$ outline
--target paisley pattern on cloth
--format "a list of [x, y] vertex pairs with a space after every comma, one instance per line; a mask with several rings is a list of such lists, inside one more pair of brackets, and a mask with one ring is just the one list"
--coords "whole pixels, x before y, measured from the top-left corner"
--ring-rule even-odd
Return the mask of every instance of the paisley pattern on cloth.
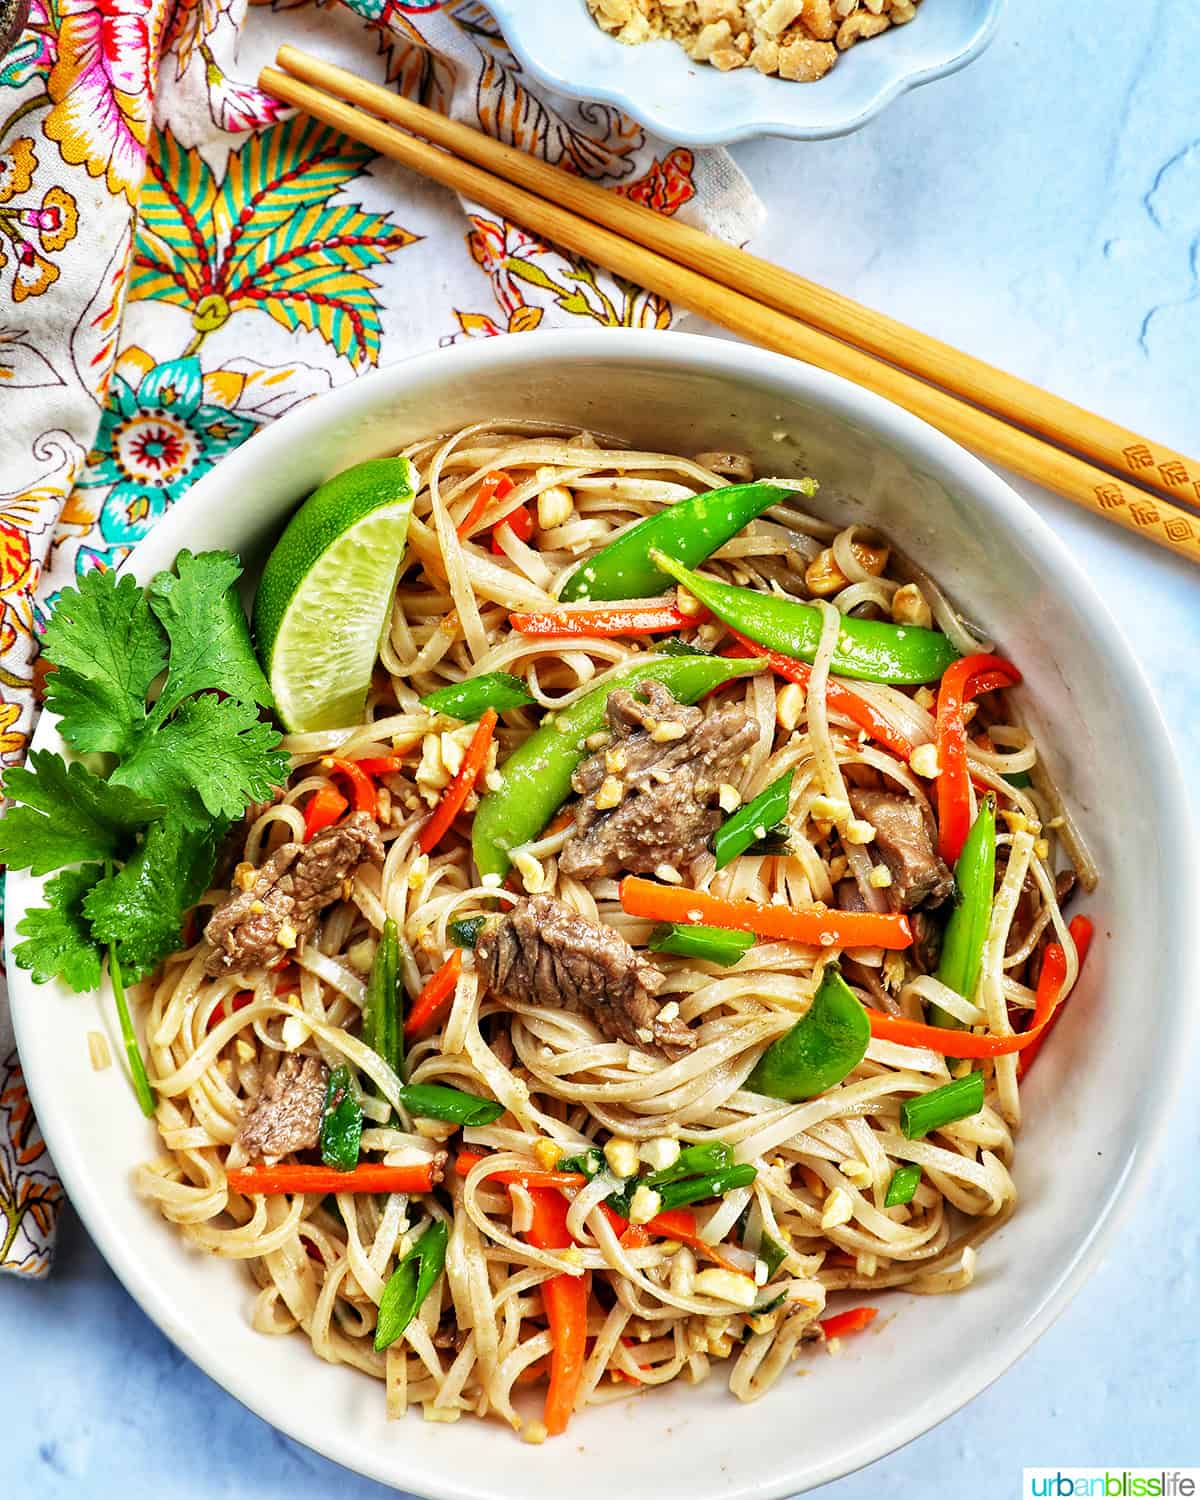
[[[311, 397], [374, 366], [435, 345], [585, 320], [603, 325], [670, 327], [671, 305], [410, 174], [309, 118], [292, 116], [251, 82], [285, 39], [580, 174], [740, 243], [757, 228], [761, 207], [727, 155], [673, 149], [609, 106], [545, 96], [529, 85], [484, 4], [458, 0], [31, 0], [26, 25], [0, 64], [0, 766], [22, 761], [36, 714], [37, 640], [59, 589], [88, 570], [115, 567], [189, 486], [259, 427]], [[0, 987], [0, 1269], [36, 1277], [48, 1270], [62, 1193], [30, 1109]], [[127, 1087], [114, 1064], [112, 1087]]]

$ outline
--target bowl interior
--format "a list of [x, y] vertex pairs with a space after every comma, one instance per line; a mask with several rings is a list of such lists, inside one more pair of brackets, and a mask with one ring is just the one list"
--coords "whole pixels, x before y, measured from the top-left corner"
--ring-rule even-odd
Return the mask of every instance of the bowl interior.
[[[71, 1197], [118, 1274], [165, 1331], [214, 1377], [271, 1422], [350, 1467], [427, 1496], [597, 1499], [645, 1492], [648, 1469], [660, 1500], [783, 1496], [835, 1477], [905, 1442], [970, 1398], [1031, 1343], [1080, 1283], [1167, 1110], [1186, 1026], [1183, 944], [1130, 942], [1130, 934], [1181, 932], [1191, 894], [1182, 788], [1157, 713], [1128, 652], [1086, 582], [1037, 518], [986, 468], [907, 415], [820, 372], [739, 346], [679, 334], [566, 333], [481, 342], [420, 358], [339, 389], [256, 436], [203, 480], [134, 553], [130, 566], [144, 580], [181, 548], [233, 547], [251, 559], [278, 530], [290, 507], [324, 478], [360, 459], [393, 451], [414, 437], [497, 415], [559, 420], [679, 452], [726, 448], [750, 453], [763, 473], [820, 477], [818, 508], [832, 515], [871, 517], [917, 556], [1026, 671], [1026, 704], [1103, 872], [1101, 888], [1082, 904], [1098, 925], [1085, 980], [1024, 1096], [1028, 1116], [1017, 1154], [1018, 1214], [981, 1251], [978, 1282], [966, 1295], [923, 1299], [891, 1294], [875, 1327], [835, 1357], [806, 1355], [759, 1404], [739, 1408], [719, 1379], [618, 1403], [578, 1418], [567, 1440], [530, 1451], [499, 1425], [462, 1420], [452, 1434], [438, 1424], [385, 1422], [381, 1389], [367, 1377], [319, 1362], [299, 1340], [257, 1336], [248, 1325], [252, 1283], [239, 1268], [198, 1253], [132, 1196], [129, 1169], [157, 1149], [118, 1069], [91, 1071], [85, 1032], [111, 1028], [108, 1002], [41, 986], [9, 964], [18, 1041], [39, 1116]], [[10, 916], [36, 900], [39, 881], [10, 876]], [[1154, 997], [1129, 1025], [1130, 998]], [[37, 743], [58, 743], [45, 719]]]
[[856, 129], [901, 91], [953, 71], [975, 57], [991, 40], [1004, 0], [938, 0], [920, 5], [916, 19], [846, 51], [828, 74], [816, 83], [802, 84], [762, 75], [750, 66], [726, 73], [692, 60], [671, 40], [629, 46], [600, 30], [588, 14], [586, 0], [488, 0], [508, 42], [524, 66], [548, 86], [573, 97], [597, 99], [617, 105], [673, 142], [697, 145], [727, 142], [761, 134], [780, 134], [800, 138], [822, 138]]

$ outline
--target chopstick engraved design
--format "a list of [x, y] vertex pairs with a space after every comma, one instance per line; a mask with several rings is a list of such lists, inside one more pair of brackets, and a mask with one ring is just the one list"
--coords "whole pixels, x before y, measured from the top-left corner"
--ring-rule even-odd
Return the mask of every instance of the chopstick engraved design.
[[907, 409], [966, 447], [1188, 560], [1200, 563], [1200, 519], [1173, 502], [1177, 497], [1200, 505], [1200, 464], [828, 289], [608, 191], [288, 45], [259, 77], [263, 90], [530, 230], [758, 344], [840, 375]]

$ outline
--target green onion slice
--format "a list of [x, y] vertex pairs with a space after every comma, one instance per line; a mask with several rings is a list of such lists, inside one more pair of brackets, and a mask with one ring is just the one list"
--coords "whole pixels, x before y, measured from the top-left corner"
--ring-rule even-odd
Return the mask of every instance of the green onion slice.
[[885, 1207], [892, 1207], [906, 1205], [913, 1199], [921, 1178], [921, 1168], [914, 1164], [906, 1164], [895, 1171], [889, 1184], [885, 1198]]
[[690, 957], [728, 967], [738, 962], [756, 941], [754, 933], [729, 930], [710, 926], [672, 923], [658, 925], [651, 933], [648, 946], [651, 951], [664, 952]]
[[748, 803], [728, 818], [714, 835], [713, 848], [718, 869], [723, 867], [784, 821], [788, 812], [794, 770], [789, 770]]
[[948, 1124], [979, 1113], [984, 1106], [985, 1086], [983, 1072], [977, 1069], [930, 1092], [907, 1099], [901, 1104], [900, 1119], [902, 1133], [909, 1139], [919, 1139]]

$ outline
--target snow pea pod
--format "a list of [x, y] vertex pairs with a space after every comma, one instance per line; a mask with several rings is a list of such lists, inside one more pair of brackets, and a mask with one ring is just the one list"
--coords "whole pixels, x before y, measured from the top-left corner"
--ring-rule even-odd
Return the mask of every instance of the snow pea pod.
[[[966, 999], [972, 999], [977, 985], [993, 909], [996, 859], [996, 800], [992, 794], [984, 797], [955, 866], [957, 902], [946, 926], [936, 978]], [[961, 1022], [937, 1005], [932, 1005], [929, 1014], [929, 1024], [945, 1028], [961, 1028]]]
[[499, 785], [483, 798], [476, 813], [472, 833], [473, 856], [481, 878], [490, 875], [502, 877], [508, 872], [510, 851], [537, 836], [571, 792], [571, 776], [587, 754], [586, 740], [604, 727], [608, 695], [618, 688], [635, 688], [647, 678], [662, 682], [680, 702], [692, 703], [734, 678], [752, 674], [763, 666], [761, 661], [700, 656], [646, 655], [548, 719], [498, 768]]
[[[732, 585], [694, 572], [660, 550], [651, 555], [657, 567], [680, 583], [725, 624], [759, 644], [790, 657], [809, 662], [814, 659], [820, 640], [823, 616], [818, 608], [784, 596]], [[897, 685], [914, 685], [937, 680], [959, 654], [944, 634], [928, 629], [844, 616], [831, 666], [834, 675]]]
[[534, 700], [522, 679], [505, 672], [492, 672], [439, 688], [423, 697], [420, 701], [427, 709], [469, 722], [477, 721], [488, 707], [493, 708], [498, 712], [531, 704]]
[[385, 921], [376, 950], [367, 984], [363, 1007], [362, 1040], [383, 1058], [394, 1071], [400, 1072], [403, 1064], [403, 1033], [399, 1018], [400, 1003], [398, 990], [400, 967], [399, 935], [396, 923], [390, 918]]
[[794, 498], [798, 492], [810, 497], [816, 490], [815, 481], [802, 481], [799, 488], [759, 483], [726, 486], [673, 503], [638, 522], [572, 572], [558, 595], [561, 601], [645, 598], [661, 590], [661, 579], [649, 553], [658, 547], [691, 566], [704, 560], [768, 508]]
[[767, 1048], [746, 1081], [746, 1089], [791, 1102], [812, 1098], [839, 1084], [863, 1059], [870, 1039], [870, 1026], [866, 1011], [842, 978], [839, 965], [831, 963], [826, 968], [807, 1013], [786, 1033]]

